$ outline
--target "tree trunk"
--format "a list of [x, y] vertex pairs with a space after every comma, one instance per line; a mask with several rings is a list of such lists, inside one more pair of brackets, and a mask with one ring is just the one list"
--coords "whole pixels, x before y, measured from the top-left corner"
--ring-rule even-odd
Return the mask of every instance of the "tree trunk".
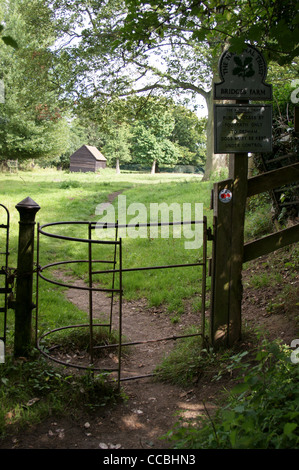
[[207, 136], [207, 141], [206, 156], [205, 173], [203, 178], [203, 182], [209, 180], [212, 175], [216, 173], [220, 173], [221, 169], [228, 169], [228, 158], [226, 154], [214, 154], [214, 112], [213, 91], [209, 91], [206, 101], [207, 105], [208, 113], [206, 130]]
[[156, 165], [156, 161], [155, 159], [152, 163], [151, 174], [155, 174]]
[[120, 165], [119, 160], [117, 157], [116, 164], [116, 173], [119, 174], [120, 174]]

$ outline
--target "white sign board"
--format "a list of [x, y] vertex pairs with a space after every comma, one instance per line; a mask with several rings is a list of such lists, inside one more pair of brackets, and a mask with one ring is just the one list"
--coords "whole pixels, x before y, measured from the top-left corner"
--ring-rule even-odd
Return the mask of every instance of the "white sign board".
[[214, 84], [214, 100], [231, 99], [252, 100], [256, 101], [263, 100], [272, 100], [272, 85], [264, 83], [267, 73], [267, 66], [264, 57], [255, 47], [248, 45], [246, 49], [240, 54], [233, 53], [228, 50], [223, 53], [219, 61], [219, 74], [222, 81]]
[[214, 131], [215, 141], [214, 153], [249, 153], [272, 152], [272, 105], [241, 105], [214, 105]]

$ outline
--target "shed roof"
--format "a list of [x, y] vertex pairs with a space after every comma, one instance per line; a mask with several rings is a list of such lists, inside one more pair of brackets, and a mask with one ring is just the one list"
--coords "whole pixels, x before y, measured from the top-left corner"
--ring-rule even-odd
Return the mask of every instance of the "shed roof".
[[97, 148], [93, 146], [84, 145], [78, 149], [75, 153], [77, 154], [81, 152], [79, 151], [84, 148], [86, 148], [89, 152], [96, 160], [101, 161], [107, 161], [107, 160]]

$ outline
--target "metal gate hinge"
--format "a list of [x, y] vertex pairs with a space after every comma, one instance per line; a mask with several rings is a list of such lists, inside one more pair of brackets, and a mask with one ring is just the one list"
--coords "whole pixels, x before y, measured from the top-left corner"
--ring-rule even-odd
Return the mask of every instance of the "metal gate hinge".
[[209, 226], [207, 229], [207, 237], [208, 241], [213, 241], [214, 239], [214, 235], [212, 234], [212, 230]]
[[210, 210], [213, 210], [214, 208], [214, 191], [212, 188], [211, 192], [210, 205]]

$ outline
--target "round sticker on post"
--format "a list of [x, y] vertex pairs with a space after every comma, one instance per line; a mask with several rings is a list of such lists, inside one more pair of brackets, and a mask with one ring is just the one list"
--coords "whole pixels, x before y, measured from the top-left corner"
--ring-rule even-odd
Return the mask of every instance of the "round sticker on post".
[[219, 196], [219, 200], [224, 203], [227, 203], [231, 201], [232, 197], [232, 193], [231, 191], [227, 189], [224, 189], [220, 191]]

